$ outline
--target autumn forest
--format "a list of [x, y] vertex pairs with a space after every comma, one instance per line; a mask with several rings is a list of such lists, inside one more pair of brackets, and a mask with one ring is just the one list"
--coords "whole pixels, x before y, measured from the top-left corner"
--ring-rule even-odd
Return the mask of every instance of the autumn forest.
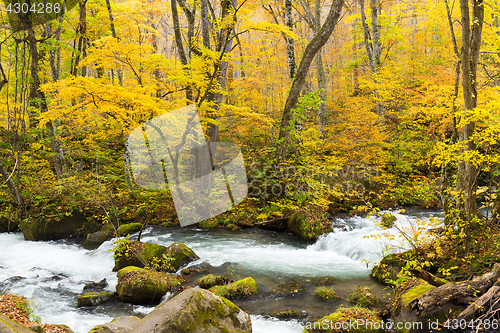
[[[268, 0], [69, 0], [48, 2], [60, 4], [57, 14], [16, 13], [14, 1], [4, 0], [0, 7], [0, 228], [22, 230], [28, 240], [54, 239], [33, 227], [77, 217], [84, 221], [62, 237], [82, 238], [108, 224], [118, 225], [130, 222], [169, 227], [179, 225], [170, 190], [148, 190], [134, 184], [127, 151], [127, 135], [148, 120], [187, 105], [196, 106], [207, 142], [231, 142], [241, 147], [247, 173], [248, 197], [234, 209], [199, 223], [198, 227], [240, 230], [264, 224], [276, 225], [309, 242], [332, 230], [332, 216], [377, 214], [381, 211], [410, 206], [445, 211], [437, 242], [426, 242], [417, 231], [410, 235], [410, 251], [399, 257], [405, 278], [389, 283], [397, 289], [416, 276], [438, 287], [451, 281], [463, 281], [490, 271], [500, 256], [500, 0]], [[428, 299], [414, 306], [430, 307]]]

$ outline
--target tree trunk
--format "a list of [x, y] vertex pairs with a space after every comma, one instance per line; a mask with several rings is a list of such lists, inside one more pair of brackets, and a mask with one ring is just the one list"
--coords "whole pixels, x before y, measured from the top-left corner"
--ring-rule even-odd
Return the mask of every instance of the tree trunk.
[[[110, 21], [110, 28], [113, 38], [118, 39], [117, 36], [117, 34], [115, 28], [114, 19], [111, 6], [110, 0], [106, 0], [106, 3], [109, 17]], [[121, 87], [123, 84], [123, 74], [121, 70], [119, 69], [118, 68], [117, 73], [119, 84]]]
[[[473, 110], [477, 105], [477, 82], [476, 77], [479, 55], [484, 17], [484, 7], [483, 0], [473, 0], [473, 13], [472, 26], [471, 21], [468, 0], [460, 0], [461, 17], [462, 25], [462, 50], [461, 55], [462, 77], [462, 84], [465, 110]], [[470, 222], [477, 213], [476, 196], [476, 190], [477, 188], [476, 179], [478, 171], [475, 165], [470, 161], [459, 161], [456, 189], [458, 194], [456, 205], [463, 215], [463, 218]], [[459, 130], [459, 142], [465, 145], [463, 149], [458, 153], [462, 156], [476, 149], [474, 143], [471, 139], [475, 129], [475, 121], [469, 121]]]
[[[84, 53], [86, 48], [87, 39], [86, 34], [87, 30], [86, 9], [87, 0], [81, 0], [79, 3], [79, 22], [77, 30], [79, 36], [78, 41], [78, 50], [76, 54], [74, 65], [71, 75], [77, 76], [77, 73], [80, 60], [84, 57]], [[85, 66], [82, 70], [82, 76], [86, 76], [87, 70]]]
[[[321, 129], [326, 125], [326, 104], [327, 98], [326, 75], [323, 63], [322, 51], [321, 48], [315, 58], [317, 71], [318, 88], [320, 91], [319, 97], [320, 96], [322, 102], [318, 109], [318, 123]], [[321, 26], [321, 0], [316, 0], [315, 5], [315, 16], [314, 14], [315, 27], [314, 32], [317, 33]]]
[[[286, 36], [287, 52], [288, 63], [289, 69], [289, 76], [292, 81], [295, 74], [296, 69], [296, 65], [294, 51], [294, 42], [293, 38]], [[292, 0], [285, 0], [285, 23], [288, 28], [293, 31], [292, 7]]]
[[360, 5], [361, 17], [363, 29], [364, 37], [364, 42], [369, 62], [370, 69], [372, 73], [372, 74], [376, 72], [375, 61], [374, 62], [373, 50], [373, 46], [371, 42], [371, 36], [369, 28], [366, 21], [365, 8], [364, 4], [364, 0], [359, 0]]
[[13, 181], [11, 176], [7, 171], [4, 165], [2, 160], [0, 160], [0, 175], [1, 173], [4, 179], [4, 183], [6, 183], [12, 196], [14, 200], [15, 205], [20, 207], [23, 205], [23, 201], [21, 196], [20, 196], [18, 188]]
[[375, 70], [381, 65], [381, 51], [380, 30], [380, 26], [378, 22], [378, 18], [380, 14], [381, 9], [380, 5], [379, 0], [371, 0], [370, 4], [371, 12], [371, 25], [372, 31], [373, 59]]
[[[29, 46], [31, 61], [30, 69], [32, 81], [29, 92], [29, 103], [32, 108], [39, 109], [41, 113], [47, 112], [48, 108], [45, 95], [41, 90], [41, 81], [38, 73], [39, 63], [39, 56], [36, 37], [30, 21], [27, 39]], [[54, 168], [58, 179], [62, 179], [62, 157], [60, 153], [60, 148], [59, 143], [56, 138], [54, 129], [52, 124], [50, 121], [46, 123], [46, 129], [51, 140], [50, 143], [51, 150], [54, 154], [53, 158]], [[36, 114], [30, 112], [29, 117], [30, 127], [32, 128], [37, 126]]]
[[455, 299], [480, 295], [486, 292], [500, 277], [500, 264], [497, 263], [491, 272], [487, 273], [480, 277], [475, 278], [471, 281], [457, 282], [448, 283], [424, 293], [423, 295], [409, 303], [410, 309], [415, 310], [417, 315], [426, 313], [440, 307], [447, 302]]
[[291, 110], [296, 107], [301, 90], [303, 86], [311, 64], [316, 54], [327, 41], [332, 33], [338, 21], [345, 0], [333, 0], [329, 13], [323, 25], [306, 47], [303, 57], [300, 63], [293, 81], [284, 109], [281, 122], [276, 155], [276, 161], [279, 163], [284, 160], [288, 149], [288, 141], [290, 133]]

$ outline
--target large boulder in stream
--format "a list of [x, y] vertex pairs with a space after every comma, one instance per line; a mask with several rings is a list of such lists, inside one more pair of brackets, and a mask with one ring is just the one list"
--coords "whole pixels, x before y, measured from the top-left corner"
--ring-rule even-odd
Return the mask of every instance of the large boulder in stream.
[[140, 323], [141, 319], [137, 317], [133, 316], [129, 316], [125, 317], [118, 317], [108, 323], [94, 327], [91, 331], [87, 333], [129, 333]]
[[140, 231], [143, 225], [140, 223], [127, 223], [129, 224], [124, 224], [119, 226], [117, 230], [117, 236], [120, 237], [125, 237], [136, 232]]
[[97, 248], [103, 243], [108, 240], [113, 238], [114, 236], [114, 232], [109, 230], [104, 230], [93, 233], [87, 235], [87, 238], [84, 243], [84, 248], [88, 250], [96, 249]]
[[22, 223], [20, 227], [24, 235], [25, 240], [35, 241], [44, 240], [57, 240], [72, 237], [76, 237], [84, 233], [97, 231], [99, 227], [96, 222], [88, 221], [87, 220], [86, 216], [77, 211], [73, 211], [56, 215], [50, 217], [46, 217], [42, 220], [34, 220]]
[[135, 241], [123, 240], [117, 247], [115, 253], [115, 265], [112, 271], [118, 271], [123, 268], [130, 266], [134, 266], [142, 268], [147, 267], [152, 268], [158, 271], [169, 272], [173, 273], [189, 263], [199, 259], [195, 252], [184, 244], [176, 242], [167, 247], [161, 245], [150, 243], [144, 243]]
[[118, 282], [116, 289], [118, 298], [123, 301], [140, 304], [149, 304], [159, 302], [164, 295], [182, 282], [183, 278], [180, 276], [173, 275], [166, 273], [149, 270], [133, 266], [129, 266], [120, 270], [117, 274]]
[[252, 332], [251, 320], [249, 315], [225, 298], [217, 296], [206, 290], [199, 288], [192, 288], [186, 290], [169, 300], [156, 307], [153, 311], [143, 318], [139, 324], [133, 329], [131, 333], [190, 333], [194, 332], [199, 333], [225, 332], [240, 333]]

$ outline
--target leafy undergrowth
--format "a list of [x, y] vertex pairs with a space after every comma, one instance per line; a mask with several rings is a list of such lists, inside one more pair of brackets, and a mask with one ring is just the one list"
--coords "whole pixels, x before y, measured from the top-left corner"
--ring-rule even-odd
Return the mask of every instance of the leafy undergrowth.
[[33, 321], [30, 318], [34, 317], [32, 313], [32, 307], [29, 300], [24, 297], [11, 294], [4, 295], [0, 295], [0, 312], [11, 320], [16, 322], [27, 327], [34, 325], [36, 326], [40, 326], [44, 329], [46, 333], [64, 333], [71, 332], [66, 329], [57, 325], [51, 324], [40, 324], [39, 322]]

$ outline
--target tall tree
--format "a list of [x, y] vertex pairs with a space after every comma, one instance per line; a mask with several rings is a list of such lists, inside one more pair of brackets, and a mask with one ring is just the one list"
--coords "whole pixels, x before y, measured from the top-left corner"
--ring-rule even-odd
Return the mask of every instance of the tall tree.
[[295, 108], [298, 102], [299, 97], [311, 64], [316, 55], [321, 48], [328, 40], [338, 22], [344, 4], [344, 0], [334, 0], [331, 5], [330, 10], [326, 18], [324, 23], [306, 47], [302, 58], [291, 86], [285, 105], [282, 116], [276, 152], [276, 161], [278, 164], [285, 159], [288, 149], [288, 144], [290, 133], [291, 110]]
[[[462, 35], [461, 66], [462, 66], [462, 82], [464, 105], [465, 110], [473, 110], [477, 105], [477, 69], [481, 44], [482, 31], [484, 19], [484, 4], [483, 0], [472, 0], [472, 20], [471, 18], [469, 0], [460, 0]], [[458, 164], [458, 173], [456, 187], [458, 194], [456, 205], [458, 209], [462, 212], [464, 218], [469, 221], [477, 214], [476, 195], [478, 169], [472, 161], [466, 157], [467, 154], [476, 150], [475, 144], [472, 139], [473, 134], [475, 130], [475, 122], [466, 118], [464, 114], [463, 125], [459, 131], [459, 142], [464, 146], [460, 152], [461, 158]]]

